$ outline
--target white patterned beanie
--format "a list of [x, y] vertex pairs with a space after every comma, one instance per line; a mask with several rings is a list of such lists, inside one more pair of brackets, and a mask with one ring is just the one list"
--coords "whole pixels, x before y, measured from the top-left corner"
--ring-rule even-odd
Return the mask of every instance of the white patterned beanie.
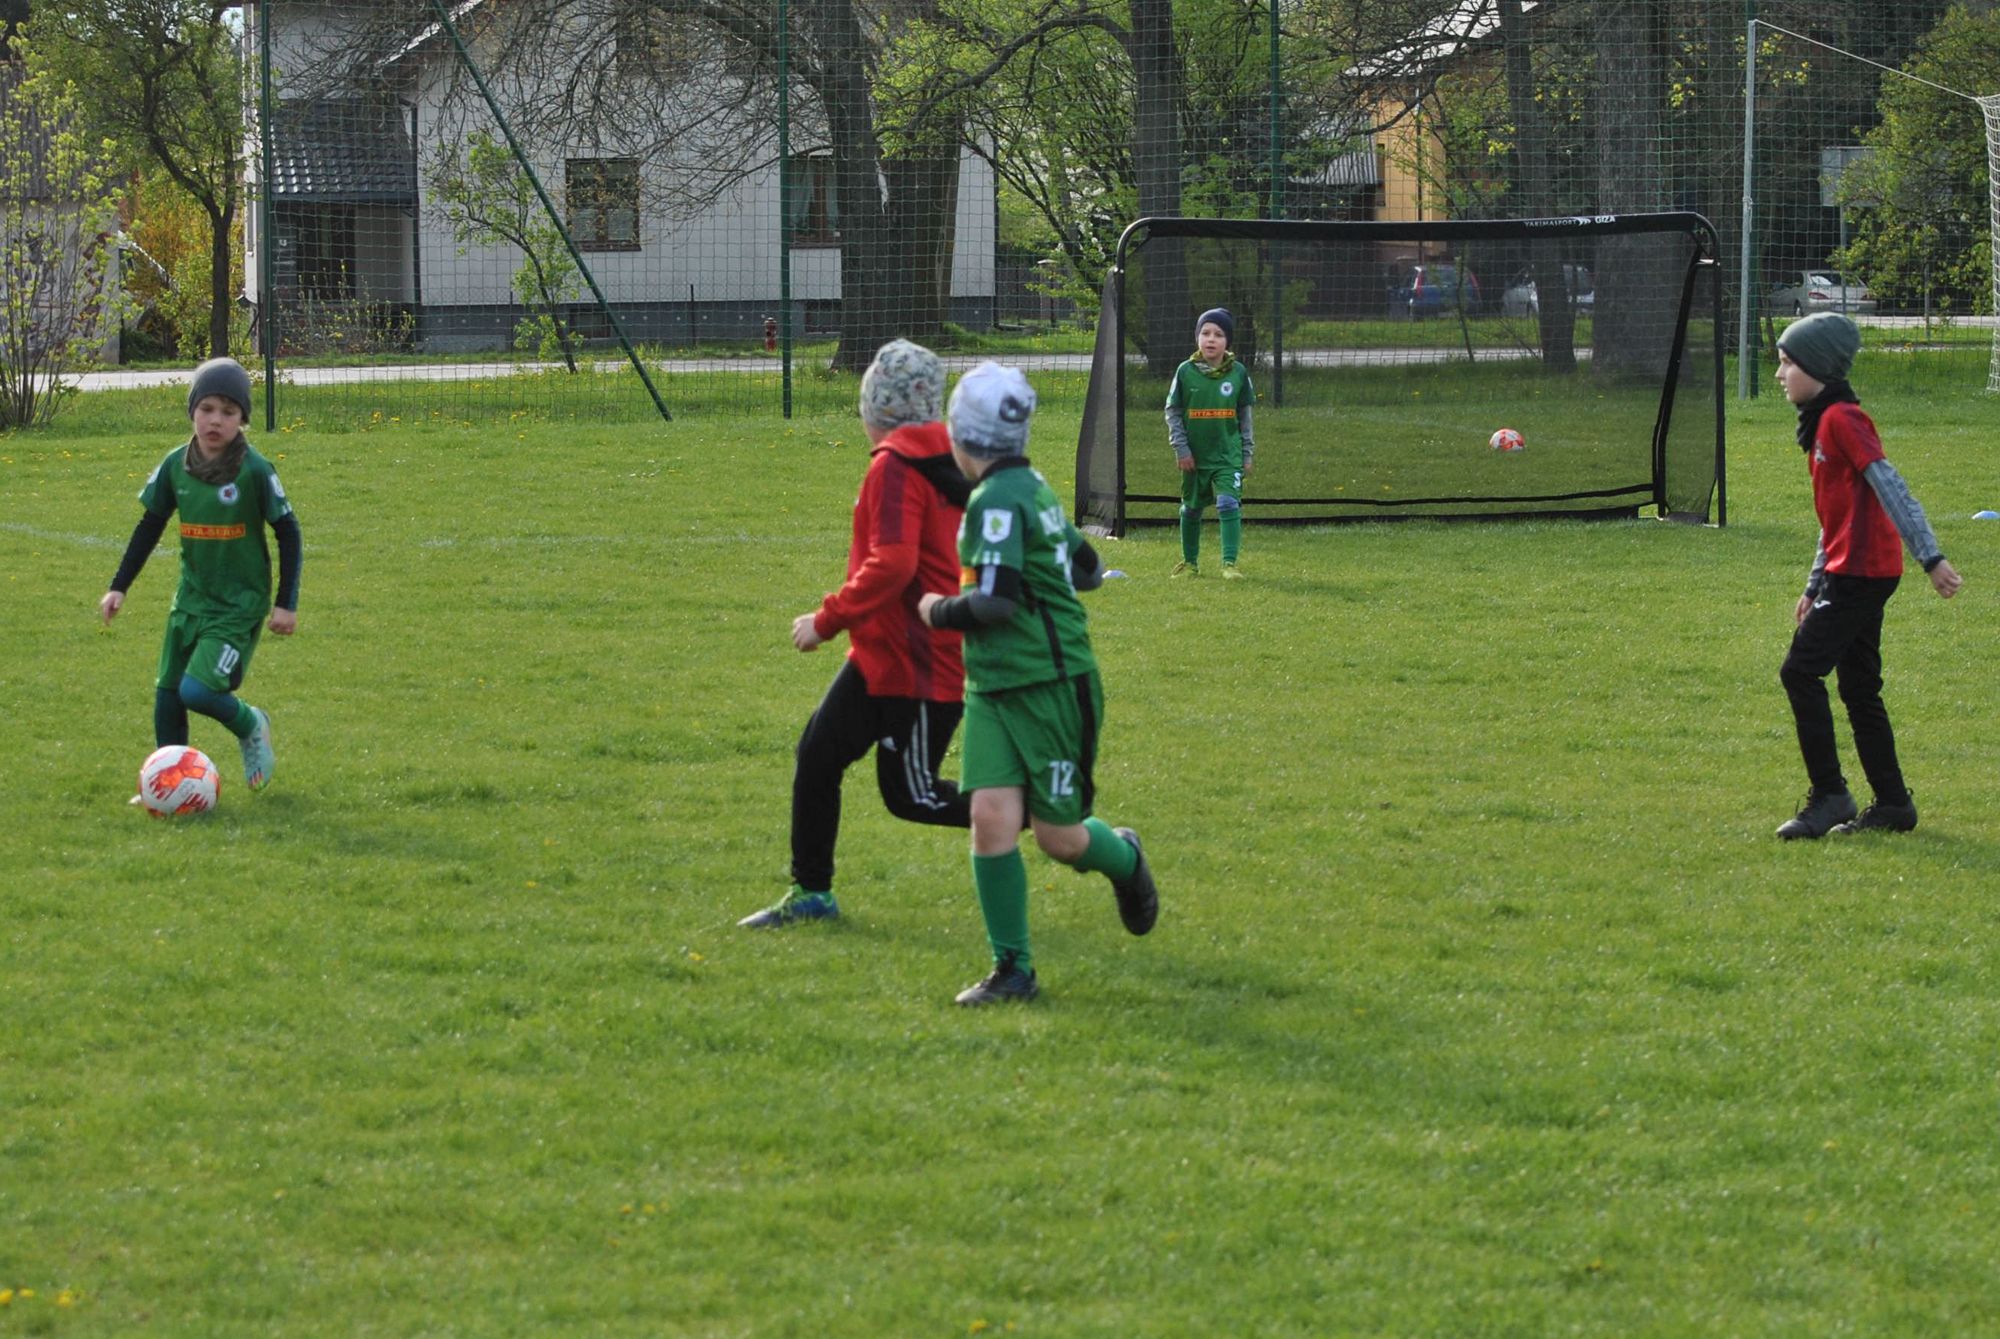
[[932, 351], [900, 337], [882, 346], [860, 380], [859, 415], [870, 426], [884, 430], [941, 420], [945, 374], [940, 361]]

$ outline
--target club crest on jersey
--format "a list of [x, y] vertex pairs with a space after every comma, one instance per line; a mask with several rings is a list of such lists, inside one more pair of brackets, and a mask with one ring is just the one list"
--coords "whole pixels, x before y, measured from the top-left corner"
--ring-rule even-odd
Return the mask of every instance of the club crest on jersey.
[[1233, 381], [1226, 380], [1220, 383], [1219, 391], [1224, 398], [1232, 396], [1235, 388]]
[[232, 481], [221, 486], [217, 494], [219, 501], [225, 505], [232, 505], [237, 501], [240, 494], [236, 483]]
[[982, 536], [986, 543], [997, 543], [1005, 541], [1011, 533], [1012, 523], [1012, 511], [990, 511], [983, 514]]

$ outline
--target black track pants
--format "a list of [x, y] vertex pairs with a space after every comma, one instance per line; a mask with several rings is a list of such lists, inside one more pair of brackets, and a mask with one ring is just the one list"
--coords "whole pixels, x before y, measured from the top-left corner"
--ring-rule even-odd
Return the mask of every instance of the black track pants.
[[870, 696], [859, 668], [847, 659], [798, 740], [792, 796], [792, 881], [809, 890], [831, 890], [841, 807], [841, 784], [846, 769], [874, 746], [878, 785], [890, 813], [906, 821], [964, 829], [970, 826], [969, 801], [953, 782], [938, 779], [936, 772], [962, 716], [962, 704]]
[[1826, 675], [1835, 672], [1862, 768], [1877, 799], [1901, 803], [1908, 797], [1898, 761], [1893, 731], [1882, 697], [1881, 635], [1885, 607], [1900, 579], [1830, 576], [1797, 630], [1779, 675], [1791, 702], [1799, 744], [1812, 787], [1819, 792], [1847, 789], [1837, 753]]

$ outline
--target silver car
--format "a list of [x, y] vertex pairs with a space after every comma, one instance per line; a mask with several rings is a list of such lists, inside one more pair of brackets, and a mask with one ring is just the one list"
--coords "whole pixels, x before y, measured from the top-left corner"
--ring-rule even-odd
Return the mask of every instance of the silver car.
[[1802, 282], [1775, 287], [1768, 298], [1768, 308], [1773, 314], [1801, 316], [1815, 312], [1834, 311], [1852, 315], [1867, 315], [1876, 312], [1877, 304], [1866, 285], [1857, 279], [1849, 279], [1831, 269], [1813, 269], [1801, 272]]
[[[1512, 285], [1502, 293], [1502, 315], [1518, 318], [1533, 316], [1539, 313], [1539, 295], [1532, 271], [1523, 269], [1516, 277]], [[1570, 301], [1580, 315], [1590, 315], [1594, 309], [1594, 287], [1590, 271], [1584, 266], [1566, 263], [1562, 266], [1564, 280], [1569, 289]]]

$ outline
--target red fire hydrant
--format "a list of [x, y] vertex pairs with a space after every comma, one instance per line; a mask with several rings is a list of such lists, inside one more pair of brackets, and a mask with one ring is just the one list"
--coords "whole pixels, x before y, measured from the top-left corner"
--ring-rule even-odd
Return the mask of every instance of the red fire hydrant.
[[775, 316], [768, 316], [764, 318], [763, 327], [764, 348], [768, 352], [775, 352], [777, 348], [778, 325]]

